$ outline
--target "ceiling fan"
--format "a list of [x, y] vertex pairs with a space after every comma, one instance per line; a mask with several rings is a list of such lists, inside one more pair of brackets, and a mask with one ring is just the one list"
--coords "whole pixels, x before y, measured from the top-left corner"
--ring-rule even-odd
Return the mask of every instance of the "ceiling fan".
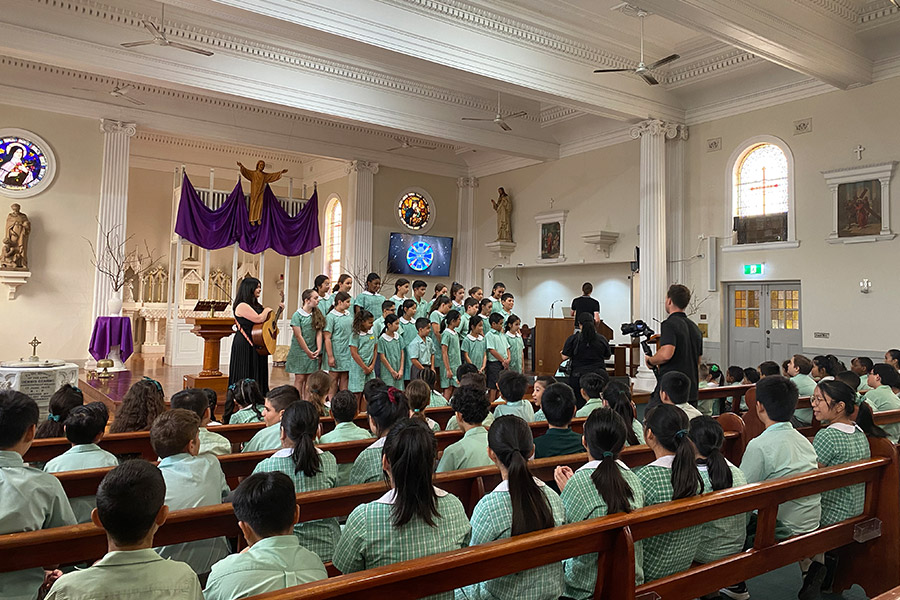
[[205, 56], [211, 56], [215, 53], [204, 49], [175, 41], [170, 41], [161, 28], [164, 27], [165, 20], [164, 17], [165, 6], [163, 3], [160, 25], [158, 28], [152, 21], [143, 18], [140, 22], [149, 33], [153, 36], [153, 40], [145, 40], [132, 42], [122, 43], [121, 46], [127, 48], [132, 48], [150, 45], [155, 45], [165, 47], [170, 47], [184, 50]]
[[[135, 89], [132, 85], [116, 85], [113, 89], [104, 93], [108, 93], [111, 96], [118, 99], [122, 99], [136, 105], [144, 105], [144, 102], [133, 97], [127, 94]], [[71, 88], [76, 90], [100, 93], [98, 90], [86, 88]]]
[[607, 69], [598, 69], [593, 72], [596, 73], [627, 72], [632, 72], [641, 77], [644, 81], [650, 85], [659, 85], [658, 80], [649, 72], [655, 69], [672, 62], [681, 57], [677, 54], [672, 54], [657, 61], [649, 65], [645, 65], [644, 60], [644, 19], [648, 14], [646, 11], [638, 10], [637, 15], [640, 19], [641, 27], [641, 38], [640, 61], [637, 67], [633, 68]]
[[438, 149], [434, 146], [430, 146], [410, 143], [409, 139], [404, 138], [392, 137], [400, 145], [386, 150], [387, 152], [391, 152], [402, 149], [412, 149], [433, 150]]
[[496, 124], [505, 131], [510, 131], [513, 129], [507, 124], [506, 119], [510, 119], [523, 117], [529, 114], [525, 111], [521, 111], [507, 115], [504, 119], [501, 111], [500, 94], [498, 91], [498, 95], [497, 114], [492, 118], [479, 118], [463, 117], [462, 121], [473, 121], [492, 122]]

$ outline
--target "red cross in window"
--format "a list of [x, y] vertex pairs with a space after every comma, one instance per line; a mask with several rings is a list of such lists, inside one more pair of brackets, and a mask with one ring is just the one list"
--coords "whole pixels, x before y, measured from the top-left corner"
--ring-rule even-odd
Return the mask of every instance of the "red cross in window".
[[762, 190], [762, 194], [763, 214], [765, 214], [765, 196], [767, 188], [775, 188], [780, 187], [778, 183], [766, 185], [766, 177], [765, 173], [766, 167], [762, 167], [762, 185], [750, 188], [751, 191], [758, 190]]

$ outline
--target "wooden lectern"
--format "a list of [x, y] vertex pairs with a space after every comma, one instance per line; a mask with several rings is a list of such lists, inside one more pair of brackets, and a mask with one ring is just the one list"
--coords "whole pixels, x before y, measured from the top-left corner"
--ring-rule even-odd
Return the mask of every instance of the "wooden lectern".
[[[534, 340], [534, 374], [539, 375], [545, 375], [554, 376], [562, 360], [560, 353], [568, 337], [576, 331], [574, 317], [556, 318], [535, 317]], [[608, 339], [612, 339], [612, 330], [601, 321], [596, 329]]]
[[202, 318], [187, 318], [186, 322], [193, 325], [192, 332], [204, 340], [203, 363], [201, 372], [196, 375], [185, 375], [183, 381], [183, 388], [209, 388], [215, 390], [218, 396], [218, 404], [223, 406], [229, 378], [219, 369], [220, 359], [221, 339], [234, 333], [232, 327], [235, 323], [234, 319], [225, 317], [204, 317]]

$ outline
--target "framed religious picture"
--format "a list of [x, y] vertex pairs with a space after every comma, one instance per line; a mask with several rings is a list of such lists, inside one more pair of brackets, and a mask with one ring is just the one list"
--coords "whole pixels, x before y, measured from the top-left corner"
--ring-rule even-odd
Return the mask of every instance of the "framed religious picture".
[[890, 228], [890, 181], [896, 161], [885, 163], [822, 172], [832, 193], [833, 211], [833, 230], [827, 239], [828, 243], [854, 243], [880, 241], [893, 239], [895, 235]]
[[541, 259], [558, 259], [560, 254], [560, 248], [561, 226], [559, 222], [541, 223]]
[[566, 261], [565, 250], [565, 227], [568, 210], [540, 213], [534, 216], [538, 227], [538, 245], [539, 251], [537, 263], [558, 263]]
[[0, 194], [12, 198], [23, 198], [33, 196], [45, 190], [50, 184], [55, 174], [56, 164], [55, 158], [49, 144], [34, 133], [24, 130], [7, 128], [0, 130]]

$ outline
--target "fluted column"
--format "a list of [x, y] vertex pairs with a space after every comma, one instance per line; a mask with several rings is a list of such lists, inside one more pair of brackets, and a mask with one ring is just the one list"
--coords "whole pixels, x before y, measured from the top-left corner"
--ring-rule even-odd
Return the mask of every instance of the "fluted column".
[[474, 177], [461, 177], [457, 179], [458, 191], [458, 221], [456, 245], [457, 249], [456, 266], [456, 280], [466, 287], [473, 286], [476, 280], [475, 275], [475, 234], [474, 213], [475, 191], [478, 186], [478, 179]]
[[[95, 249], [100, 260], [108, 264], [108, 256], [106, 248], [108, 232], [112, 247], [123, 245], [126, 238], [126, 221], [127, 211], [130, 139], [136, 132], [136, 124], [107, 119], [101, 119], [100, 128], [104, 135], [104, 142], [97, 235]], [[121, 291], [114, 294], [108, 277], [95, 270], [95, 275], [92, 314], [93, 318], [108, 314], [108, 301], [116, 295], [121, 296]]]
[[697, 244], [687, 243], [687, 252], [685, 251], [684, 206], [684, 156], [686, 141], [688, 137], [688, 129], [686, 125], [677, 125], [677, 135], [670, 141], [666, 143], [666, 168], [667, 182], [666, 186], [667, 202], [666, 210], [667, 234], [668, 284], [684, 283], [684, 266], [688, 251], [691, 255]]
[[360, 160], [350, 161], [347, 167], [349, 177], [348, 206], [347, 217], [344, 221], [348, 234], [345, 240], [345, 250], [347, 258], [346, 267], [352, 275], [363, 278], [377, 266], [373, 264], [372, 249], [374, 205], [374, 176], [379, 170], [379, 163]]

